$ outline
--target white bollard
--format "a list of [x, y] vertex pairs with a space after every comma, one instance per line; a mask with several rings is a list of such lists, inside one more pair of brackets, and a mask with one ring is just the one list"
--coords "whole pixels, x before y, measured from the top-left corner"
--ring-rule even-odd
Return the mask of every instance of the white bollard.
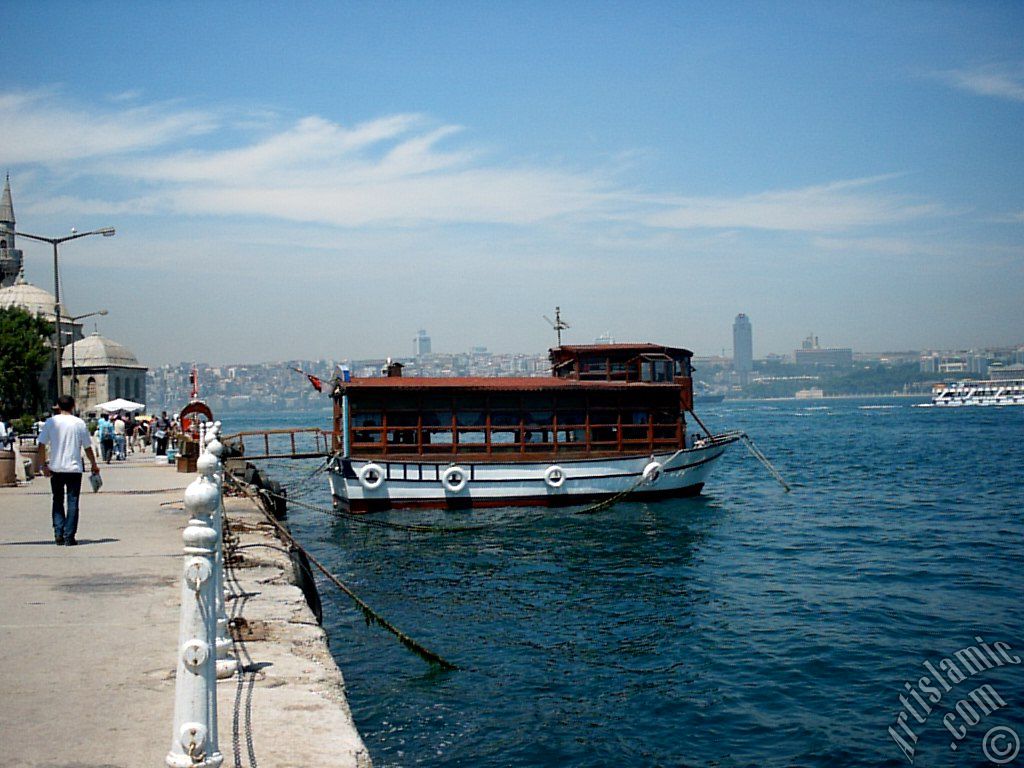
[[228, 629], [229, 620], [226, 612], [223, 540], [223, 464], [220, 458], [225, 448], [218, 439], [220, 422], [216, 422], [207, 429], [205, 451], [197, 463], [197, 467], [204, 476], [211, 477], [218, 489], [218, 506], [213, 516], [212, 525], [217, 534], [217, 546], [215, 558], [215, 578], [218, 585], [217, 593], [216, 666], [218, 679], [226, 679], [231, 677], [238, 671], [238, 663], [231, 653], [233, 645]]
[[176, 678], [175, 713], [171, 747], [165, 759], [166, 764], [172, 768], [219, 768], [224, 761], [218, 747], [215, 637], [216, 633], [216, 603], [214, 569], [217, 535], [211, 524], [218, 502], [217, 487], [211, 479], [200, 476], [185, 489], [184, 504], [192, 519], [183, 533], [185, 559], [181, 595], [182, 609], [179, 636], [179, 653]]

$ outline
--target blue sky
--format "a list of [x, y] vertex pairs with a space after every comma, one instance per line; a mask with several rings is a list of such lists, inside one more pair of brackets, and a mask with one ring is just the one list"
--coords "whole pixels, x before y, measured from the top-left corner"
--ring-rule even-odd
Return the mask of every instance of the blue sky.
[[[65, 246], [61, 258], [65, 302], [75, 314], [106, 307], [100, 331], [129, 345], [147, 364], [409, 354], [416, 329], [427, 328], [437, 350], [542, 351], [554, 341], [543, 318], [558, 303], [573, 326], [566, 341], [590, 342], [599, 334], [684, 345], [701, 353], [731, 352], [731, 321], [739, 311], [752, 317], [756, 354], [791, 351], [812, 330], [826, 344], [874, 351], [1024, 343], [1024, 3], [798, 3], [6, 3], [0, 98], [0, 167], [10, 171], [19, 229], [41, 235], [113, 224], [117, 238], [87, 238]], [[53, 277], [46, 247], [21, 240], [29, 280], [49, 288]]]

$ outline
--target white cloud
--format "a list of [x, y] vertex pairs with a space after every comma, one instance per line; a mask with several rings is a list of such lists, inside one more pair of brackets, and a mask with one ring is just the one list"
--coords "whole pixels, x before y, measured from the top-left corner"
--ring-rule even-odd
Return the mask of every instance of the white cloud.
[[5, 164], [37, 163], [48, 165], [69, 161], [113, 156], [122, 153], [148, 149], [212, 131], [217, 125], [211, 114], [190, 110], [174, 110], [160, 104], [104, 112], [101, 107], [91, 108], [68, 106], [59, 95], [49, 91], [0, 94], [0, 135], [4, 137], [0, 158]]
[[731, 228], [811, 232], [842, 231], [932, 215], [939, 211], [936, 205], [916, 203], [899, 196], [875, 192], [868, 189], [889, 180], [892, 175], [839, 181], [792, 190], [776, 190], [732, 198], [698, 197], [665, 198], [659, 201], [662, 210], [644, 216], [643, 221], [652, 226], [674, 228]]
[[[0, 93], [0, 163], [47, 168], [60, 174], [60, 191], [35, 208], [80, 212], [156, 214], [160, 212], [221, 217], [246, 217], [347, 227], [435, 224], [530, 225], [564, 223], [586, 225], [591, 237], [597, 228], [633, 230], [629, 236], [648, 237], [653, 229], [686, 231], [695, 229], [841, 232], [935, 214], [937, 208], [879, 190], [892, 176], [872, 177], [730, 197], [638, 194], [621, 181], [629, 171], [621, 157], [610, 167], [579, 170], [538, 162], [509, 162], [460, 141], [462, 126], [439, 123], [421, 114], [394, 114], [348, 126], [312, 114], [285, 124], [273, 112], [234, 114], [201, 112], [165, 102], [146, 105], [68, 106], [60, 92]], [[90, 175], [96, 198], [66, 190], [68, 160], [78, 174]]]
[[1024, 101], [1024, 64], [1015, 64], [991, 65], [965, 69], [955, 69], [935, 73], [936, 77], [953, 87], [979, 95], [1001, 98], [1016, 101]]

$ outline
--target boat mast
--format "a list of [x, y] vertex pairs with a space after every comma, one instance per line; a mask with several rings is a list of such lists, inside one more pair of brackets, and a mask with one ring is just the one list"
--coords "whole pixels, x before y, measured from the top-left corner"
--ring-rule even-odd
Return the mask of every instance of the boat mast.
[[556, 305], [556, 319], [553, 321], [545, 315], [543, 317], [552, 327], [556, 331], [557, 337], [557, 342], [558, 348], [562, 346], [561, 334], [562, 330], [572, 327], [567, 323], [562, 320], [560, 314], [560, 307]]

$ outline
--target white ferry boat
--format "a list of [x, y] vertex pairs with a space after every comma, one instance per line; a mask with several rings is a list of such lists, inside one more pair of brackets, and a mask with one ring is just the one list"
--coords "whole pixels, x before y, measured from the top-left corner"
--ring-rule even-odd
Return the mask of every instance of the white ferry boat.
[[967, 380], [934, 385], [931, 405], [945, 407], [976, 406], [995, 406], [1024, 405], [1024, 378], [1020, 379], [994, 380], [979, 381]]
[[355, 512], [414, 507], [457, 508], [516, 505], [570, 505], [610, 498], [626, 491], [644, 499], [697, 495], [705, 484], [711, 467], [743, 433], [689, 435], [684, 416], [693, 410], [691, 351], [652, 344], [562, 346], [551, 350], [553, 376], [541, 378], [405, 378], [398, 363], [389, 367], [388, 377], [339, 380], [335, 388], [335, 458], [328, 469], [333, 501]]

